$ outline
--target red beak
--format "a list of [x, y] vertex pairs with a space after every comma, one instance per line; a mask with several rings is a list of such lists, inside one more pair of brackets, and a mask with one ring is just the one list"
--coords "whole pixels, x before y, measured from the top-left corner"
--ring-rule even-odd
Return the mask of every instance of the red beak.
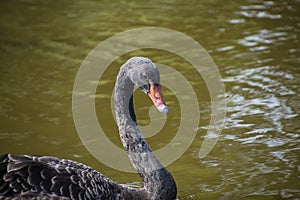
[[157, 108], [159, 111], [165, 114], [167, 114], [168, 110], [168, 108], [163, 100], [163, 97], [162, 97], [160, 85], [157, 85], [152, 82], [150, 82], [150, 93], [149, 91], [148, 95], [153, 102], [153, 103]]

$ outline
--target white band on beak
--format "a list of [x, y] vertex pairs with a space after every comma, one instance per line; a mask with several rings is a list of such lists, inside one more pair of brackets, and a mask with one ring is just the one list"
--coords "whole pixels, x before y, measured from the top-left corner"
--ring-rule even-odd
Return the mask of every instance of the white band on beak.
[[162, 105], [157, 106], [157, 108], [161, 113], [166, 114], [168, 113], [168, 107], [164, 104], [160, 104]]

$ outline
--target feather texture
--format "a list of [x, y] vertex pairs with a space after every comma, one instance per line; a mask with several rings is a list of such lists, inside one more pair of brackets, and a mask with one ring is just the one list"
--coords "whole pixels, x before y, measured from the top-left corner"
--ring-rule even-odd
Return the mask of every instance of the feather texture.
[[[25, 197], [32, 198], [34, 193], [44, 196], [48, 195], [50, 199], [69, 197], [69, 199], [120, 199], [120, 190], [125, 188], [123, 188], [105, 176], [85, 165], [74, 161], [47, 156], [39, 156], [17, 155], [7, 154], [0, 157], [0, 196], [5, 197], [11, 197], [22, 194]], [[114, 196], [111, 194], [117, 194]]]

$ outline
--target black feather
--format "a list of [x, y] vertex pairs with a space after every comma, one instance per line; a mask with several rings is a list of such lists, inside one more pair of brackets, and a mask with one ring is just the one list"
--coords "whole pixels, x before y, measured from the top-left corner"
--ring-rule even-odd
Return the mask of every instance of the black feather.
[[73, 199], [115, 199], [111, 192], [119, 193], [120, 188], [117, 184], [98, 172], [83, 164], [73, 161], [55, 158], [55, 157], [44, 156], [12, 155], [9, 154], [0, 156], [0, 199], [14, 197], [26, 197], [26, 199], [30, 199], [34, 197], [41, 197], [41, 193], [51, 199], [66, 197]]

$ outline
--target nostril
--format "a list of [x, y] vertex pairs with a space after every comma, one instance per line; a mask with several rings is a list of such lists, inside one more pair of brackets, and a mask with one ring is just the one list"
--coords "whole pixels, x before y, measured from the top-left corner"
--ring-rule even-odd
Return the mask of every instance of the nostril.
[[156, 93], [154, 96], [156, 99], [160, 99], [160, 95]]

